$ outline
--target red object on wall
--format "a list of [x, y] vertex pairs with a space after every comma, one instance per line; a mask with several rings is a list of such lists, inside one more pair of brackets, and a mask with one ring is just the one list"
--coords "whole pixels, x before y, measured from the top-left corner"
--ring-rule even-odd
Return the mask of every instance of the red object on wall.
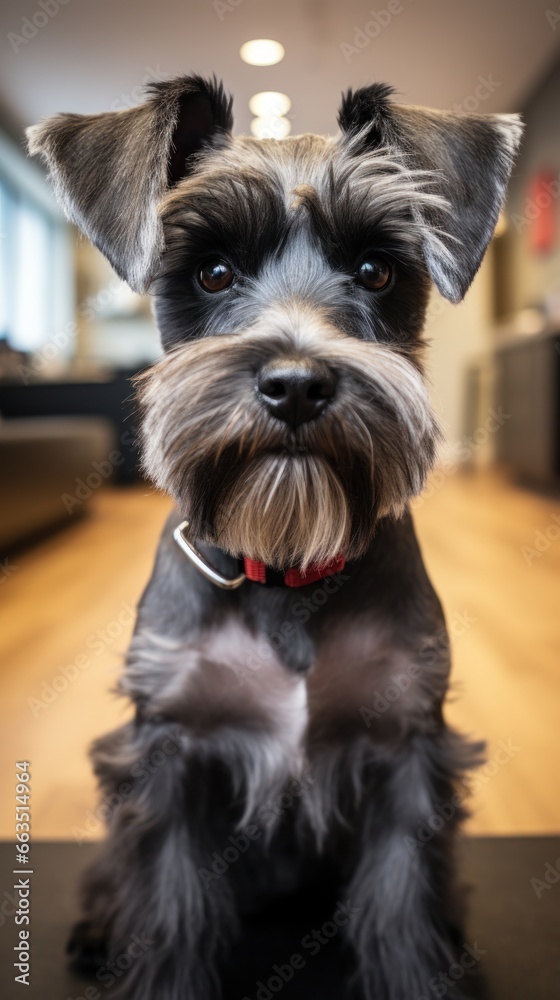
[[558, 183], [557, 174], [549, 170], [540, 170], [535, 174], [530, 183], [528, 203], [534, 218], [533, 225], [528, 229], [530, 248], [537, 253], [546, 253], [552, 250], [555, 244], [556, 226], [555, 221]]

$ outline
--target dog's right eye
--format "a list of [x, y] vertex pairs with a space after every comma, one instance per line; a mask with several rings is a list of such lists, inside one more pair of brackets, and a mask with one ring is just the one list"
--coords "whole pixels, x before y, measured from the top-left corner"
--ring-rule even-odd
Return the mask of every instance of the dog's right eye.
[[224, 260], [217, 259], [208, 261], [200, 270], [198, 276], [199, 283], [204, 290], [211, 293], [222, 291], [229, 287], [232, 283], [234, 278], [234, 274], [230, 265]]
[[361, 286], [369, 291], [381, 291], [388, 287], [392, 279], [392, 270], [388, 263], [381, 257], [371, 257], [363, 260], [356, 273], [356, 280]]

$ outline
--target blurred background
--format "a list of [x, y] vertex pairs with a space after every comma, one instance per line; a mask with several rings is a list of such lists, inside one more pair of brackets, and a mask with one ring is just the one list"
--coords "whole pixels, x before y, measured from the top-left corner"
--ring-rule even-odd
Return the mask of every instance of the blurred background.
[[[454, 649], [454, 683], [447, 716], [464, 730], [488, 741], [488, 762], [473, 780], [471, 831], [509, 834], [559, 831], [560, 801], [557, 793], [560, 621], [560, 8], [555, 0], [475, 0], [468, 4], [439, 0], [282, 0], [158, 0], [4, 0], [0, 13], [0, 592], [3, 611], [0, 836], [13, 837], [13, 762], [31, 761], [33, 836], [85, 841], [102, 835], [102, 819], [86, 754], [89, 741], [125, 719], [129, 710], [111, 694], [132, 629], [134, 608], [147, 579], [169, 502], [138, 477], [130, 378], [159, 355], [159, 346], [149, 299], [136, 296], [114, 276], [105, 260], [64, 221], [39, 165], [26, 159], [22, 128], [58, 111], [89, 113], [127, 108], [141, 101], [144, 84], [186, 72], [217, 73], [235, 96], [236, 131], [334, 132], [341, 90], [376, 80], [391, 82], [403, 101], [471, 112], [523, 112], [527, 130], [504, 211], [484, 263], [464, 303], [455, 308], [433, 294], [428, 317], [429, 363], [435, 404], [443, 419], [447, 437], [437, 470], [413, 508], [428, 569], [444, 602]], [[249, 100], [264, 91], [281, 95], [263, 110]], [[247, 52], [240, 47], [257, 38], [281, 43]]]

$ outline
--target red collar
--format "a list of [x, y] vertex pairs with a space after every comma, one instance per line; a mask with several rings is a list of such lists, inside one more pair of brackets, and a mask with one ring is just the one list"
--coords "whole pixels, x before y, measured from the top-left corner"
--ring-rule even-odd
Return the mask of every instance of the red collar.
[[299, 588], [331, 576], [342, 571], [346, 562], [343, 556], [337, 557], [324, 564], [312, 564], [304, 572], [297, 568], [290, 568], [286, 570], [276, 570], [259, 561], [245, 557], [239, 559], [239, 575], [235, 577], [227, 577], [213, 567], [202, 553], [198, 551], [196, 545], [189, 537], [190, 524], [184, 519], [173, 531], [173, 538], [186, 557], [206, 579], [222, 589], [230, 591], [237, 589], [247, 580], [267, 586], [286, 586], [292, 588]]
[[297, 568], [290, 568], [286, 570], [275, 570], [260, 561], [247, 558], [240, 559], [240, 563], [248, 580], [270, 586], [285, 586], [293, 588], [299, 588], [326, 578], [342, 571], [345, 565], [345, 558], [341, 555], [324, 564], [311, 564], [304, 572]]

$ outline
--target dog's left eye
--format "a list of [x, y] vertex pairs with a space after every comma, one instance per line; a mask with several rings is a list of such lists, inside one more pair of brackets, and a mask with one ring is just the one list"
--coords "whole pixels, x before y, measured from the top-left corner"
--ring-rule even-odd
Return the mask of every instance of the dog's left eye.
[[363, 287], [371, 291], [380, 291], [386, 288], [392, 280], [392, 270], [389, 264], [381, 258], [377, 257], [371, 257], [362, 261], [356, 272], [356, 281]]
[[234, 275], [232, 268], [226, 261], [219, 259], [215, 259], [205, 263], [200, 270], [198, 276], [199, 283], [205, 291], [213, 293], [221, 291], [229, 287], [233, 283]]

